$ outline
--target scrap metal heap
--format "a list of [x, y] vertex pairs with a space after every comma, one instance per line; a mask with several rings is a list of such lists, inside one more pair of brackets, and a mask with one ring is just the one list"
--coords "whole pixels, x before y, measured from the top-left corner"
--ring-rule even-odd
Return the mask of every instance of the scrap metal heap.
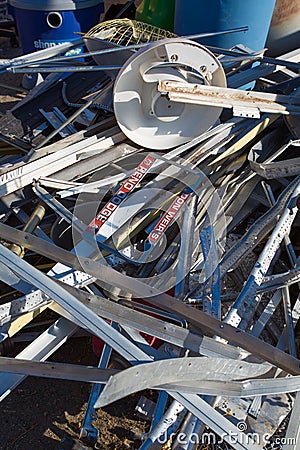
[[[106, 23], [77, 41], [1, 63], [3, 71], [52, 74], [0, 120], [0, 196], [0, 276], [3, 294], [0, 315], [2, 347], [47, 307], [62, 316], [14, 358], [0, 356], [0, 399], [4, 398], [28, 375], [69, 379], [93, 384], [80, 436], [95, 444], [98, 432], [93, 425], [94, 410], [147, 387], [159, 391], [156, 404], [143, 398], [137, 407], [152, 421], [140, 449], [162, 448], [168, 441], [171, 449], [216, 448], [252, 449], [269, 448], [295, 449], [299, 439], [300, 379], [299, 341], [300, 285], [299, 247], [300, 149], [300, 50], [273, 59], [239, 45], [230, 50], [204, 47], [191, 40], [154, 33], [125, 20]], [[45, 362], [80, 327], [104, 343], [98, 367]], [[108, 368], [112, 349], [130, 364], [122, 369]], [[120, 40], [122, 24], [136, 39]], [[89, 51], [86, 59], [76, 51], [85, 41]], [[41, 261], [48, 262], [48, 273]]]

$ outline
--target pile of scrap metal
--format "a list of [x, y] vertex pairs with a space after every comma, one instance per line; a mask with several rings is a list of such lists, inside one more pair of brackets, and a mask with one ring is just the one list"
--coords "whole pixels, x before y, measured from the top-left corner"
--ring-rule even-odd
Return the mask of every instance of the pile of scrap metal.
[[[263, 448], [296, 448], [300, 436], [300, 361], [297, 352], [298, 321], [300, 313], [299, 219], [300, 193], [300, 108], [299, 91], [300, 49], [273, 60], [239, 45], [231, 50], [204, 47], [194, 41], [161, 34], [153, 28], [124, 20], [104, 23], [78, 41], [47, 49], [2, 63], [2, 71], [52, 73], [0, 120], [1, 145], [0, 170], [1, 177], [0, 276], [6, 302], [0, 305], [1, 338], [3, 345], [47, 307], [62, 316], [14, 358], [0, 357], [0, 397], [5, 398], [27, 375], [59, 378], [94, 383], [80, 434], [95, 444], [98, 432], [93, 425], [95, 410], [136, 391], [150, 388], [159, 391], [157, 403], [143, 399], [137, 408], [152, 421], [140, 449], [161, 448], [168, 442], [171, 449], [214, 448], [254, 449]], [[104, 343], [98, 367], [45, 362], [49, 358], [80, 327]], [[112, 349], [131, 365], [123, 370], [108, 368]], [[40, 265], [40, 255], [53, 262], [48, 273]], [[89, 51], [77, 57], [84, 40]]]

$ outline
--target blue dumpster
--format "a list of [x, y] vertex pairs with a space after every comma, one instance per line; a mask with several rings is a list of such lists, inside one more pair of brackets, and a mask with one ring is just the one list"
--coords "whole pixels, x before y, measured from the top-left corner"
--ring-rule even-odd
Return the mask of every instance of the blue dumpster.
[[260, 50], [264, 48], [273, 12], [276, 0], [176, 0], [175, 13], [175, 25], [174, 30], [177, 35], [188, 35], [203, 32], [222, 31], [228, 29], [248, 26], [249, 30], [246, 32], [212, 37], [198, 40], [203, 44], [213, 46], [225, 48], [230, 48], [236, 44], [242, 44], [256, 51]]
[[14, 17], [19, 35], [21, 45], [24, 53], [28, 53], [39, 50], [51, 47], [67, 41], [78, 39], [78, 35], [74, 34], [76, 32], [86, 32], [99, 22], [100, 15], [104, 10], [104, 0], [9, 0], [10, 10]]

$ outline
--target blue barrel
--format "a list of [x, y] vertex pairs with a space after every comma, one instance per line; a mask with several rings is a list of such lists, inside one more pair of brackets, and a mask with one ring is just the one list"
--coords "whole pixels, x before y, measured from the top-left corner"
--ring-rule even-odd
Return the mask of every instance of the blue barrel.
[[273, 12], [276, 0], [176, 0], [175, 13], [175, 33], [182, 36], [204, 32], [222, 31], [228, 29], [249, 26], [249, 31], [245, 32], [199, 39], [199, 42], [205, 45], [220, 47], [225, 48], [230, 48], [237, 44], [242, 44], [255, 51], [260, 50], [264, 48]]
[[15, 20], [23, 52], [28, 53], [55, 46], [61, 43], [78, 39], [78, 35], [74, 34], [76, 32], [86, 32], [99, 22], [100, 15], [104, 10], [104, 0], [9, 0], [10, 10]]
[[299, 47], [300, 37], [300, 4], [299, 0], [277, 0], [276, 3], [272, 19], [266, 45], [268, 49], [268, 55], [275, 56], [283, 55], [285, 53], [295, 50]]

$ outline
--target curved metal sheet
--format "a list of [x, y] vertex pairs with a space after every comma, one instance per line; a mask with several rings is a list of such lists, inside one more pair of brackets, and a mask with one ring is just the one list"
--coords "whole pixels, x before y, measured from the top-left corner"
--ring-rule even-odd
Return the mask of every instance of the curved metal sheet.
[[[263, 375], [271, 369], [270, 364], [256, 364], [233, 360], [225, 360], [222, 358], [177, 358], [169, 360], [156, 361], [151, 363], [139, 365], [128, 369], [120, 375], [118, 374], [111, 377], [98, 400], [95, 407], [101, 407], [135, 392], [151, 387], [175, 383], [180, 385], [180, 379], [184, 385], [193, 380], [201, 381], [212, 381], [217, 382], [219, 388], [222, 383], [226, 383], [230, 381]], [[219, 393], [223, 391], [219, 389]]]

